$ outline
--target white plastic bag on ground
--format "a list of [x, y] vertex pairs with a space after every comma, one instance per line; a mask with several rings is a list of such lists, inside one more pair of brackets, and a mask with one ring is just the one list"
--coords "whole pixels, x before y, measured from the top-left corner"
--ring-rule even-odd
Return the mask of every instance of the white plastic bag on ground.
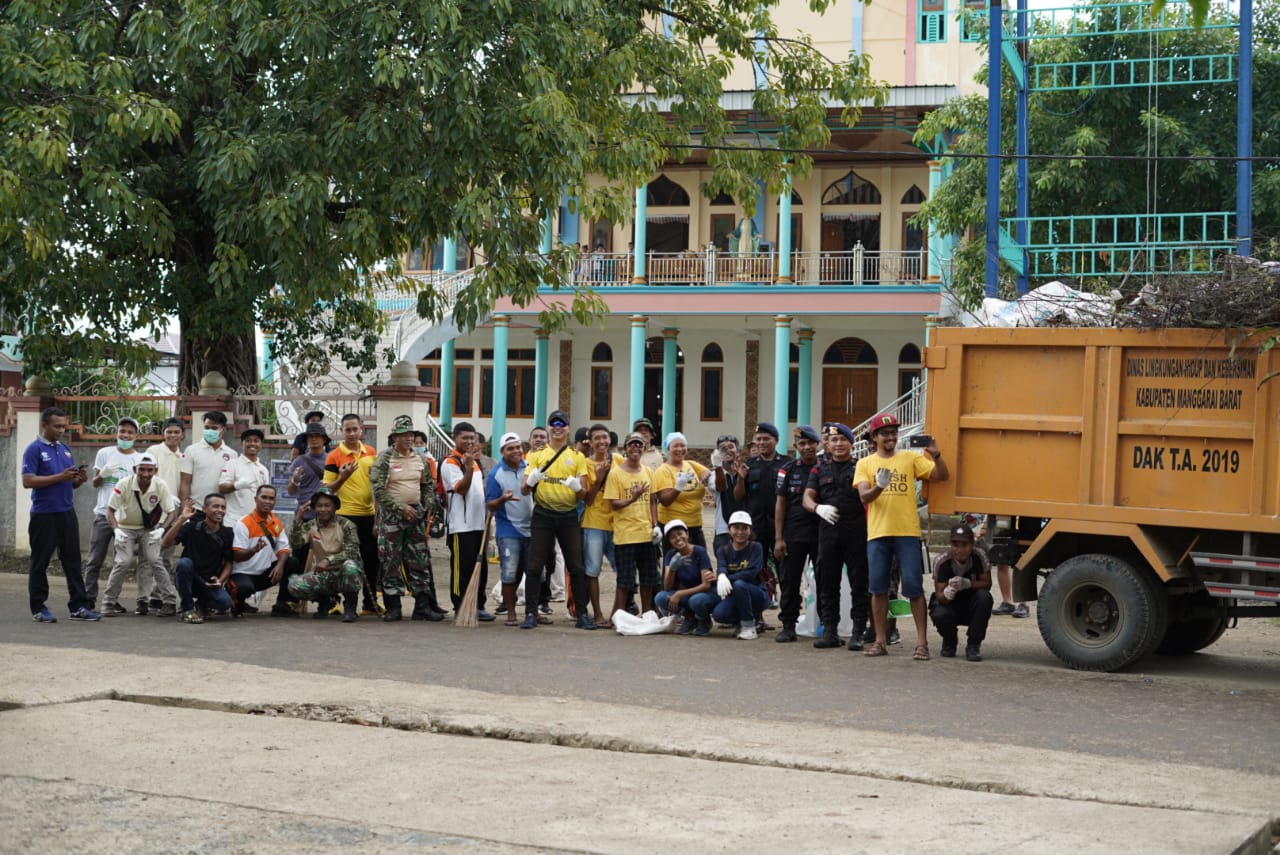
[[[797, 621], [796, 632], [798, 636], [815, 637], [822, 633], [822, 625], [817, 613], [816, 596], [816, 580], [813, 565], [806, 565], [801, 591], [803, 610]], [[852, 630], [852, 620], [850, 616], [851, 602], [851, 589], [847, 574], [841, 573], [840, 620], [838, 627], [838, 633], [843, 636], [848, 636]]]
[[675, 627], [676, 616], [659, 617], [657, 613], [651, 610], [638, 617], [620, 609], [610, 617], [618, 634], [626, 636], [637, 636], [657, 634], [669, 631]]

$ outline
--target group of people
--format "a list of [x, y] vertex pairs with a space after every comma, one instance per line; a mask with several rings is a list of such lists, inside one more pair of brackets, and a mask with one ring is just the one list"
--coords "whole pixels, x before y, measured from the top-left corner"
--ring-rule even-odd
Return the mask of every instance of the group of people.
[[[794, 428], [795, 458], [778, 453], [779, 430], [769, 423], [758, 424], [746, 455], [735, 436], [719, 436], [708, 467], [690, 459], [687, 438], [672, 432], [659, 450], [652, 422], [639, 418], [621, 440], [604, 424], [594, 424], [572, 439], [570, 416], [558, 409], [527, 440], [510, 432], [495, 441], [498, 459], [485, 469], [479, 433], [466, 421], [453, 426], [454, 449], [437, 462], [407, 415], [396, 419], [381, 453], [366, 444], [361, 417], [346, 414], [336, 446], [315, 412], [295, 443], [286, 489], [299, 503], [288, 531], [274, 512], [278, 492], [259, 456], [263, 435], [254, 429], [243, 431], [239, 454], [224, 443], [225, 414], [205, 413], [200, 437], [183, 449], [183, 423], [173, 418], [163, 425], [163, 441], [140, 453], [133, 446], [139, 427], [130, 417], [119, 420], [116, 444], [98, 451], [92, 470], [77, 466], [62, 439], [67, 414], [51, 407], [42, 414], [41, 433], [24, 454], [23, 484], [32, 490], [30, 604], [34, 620], [49, 623], [47, 565], [56, 550], [66, 574], [72, 620], [127, 614], [119, 599], [128, 570], [137, 569], [137, 614], [178, 615], [186, 623], [201, 623], [208, 614], [253, 612], [252, 595], [277, 587], [271, 616], [296, 617], [314, 600], [314, 617], [376, 615], [389, 622], [403, 620], [402, 597], [413, 595], [412, 620], [443, 621], [428, 546], [432, 520], [442, 523], [450, 555], [449, 598], [456, 613], [476, 572], [476, 615], [481, 622], [497, 620], [486, 608], [486, 537], [491, 531], [501, 577], [499, 614], [508, 626], [532, 629], [548, 622], [545, 585], [558, 558], [564, 563], [569, 614], [583, 631], [612, 627], [612, 615], [630, 607], [679, 616], [679, 634], [709, 635], [716, 624], [732, 626], [735, 637], [749, 641], [768, 628], [764, 611], [779, 607], [777, 642], [796, 642], [802, 577], [808, 564], [814, 567], [818, 624], [813, 645], [884, 656], [899, 634], [888, 616], [890, 595], [900, 585], [916, 630], [915, 660], [928, 660], [927, 614], [942, 637], [941, 655], [956, 656], [958, 626], [967, 625], [966, 658], [979, 661], [992, 601], [990, 565], [968, 525], [959, 524], [932, 570], [934, 588], [927, 604], [916, 483], [950, 477], [942, 452], [932, 439], [922, 450], [898, 449], [899, 424], [893, 414], [876, 415], [868, 429], [874, 452], [855, 461], [853, 430], [839, 423]], [[90, 480], [99, 492], [83, 574], [72, 491]], [[606, 560], [616, 576], [614, 601], [602, 609], [599, 579]], [[841, 584], [848, 576], [852, 633], [840, 639]], [[114, 557], [98, 612], [98, 578], [114, 543]], [[716, 505], [710, 547], [703, 529], [703, 501]]]

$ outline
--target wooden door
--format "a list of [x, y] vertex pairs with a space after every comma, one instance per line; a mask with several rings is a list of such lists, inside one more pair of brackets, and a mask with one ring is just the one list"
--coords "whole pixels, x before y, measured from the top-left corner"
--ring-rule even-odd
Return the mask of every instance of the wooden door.
[[823, 376], [822, 422], [840, 422], [853, 427], [865, 421], [876, 413], [877, 369], [872, 367], [864, 368], [849, 368], [824, 365]]

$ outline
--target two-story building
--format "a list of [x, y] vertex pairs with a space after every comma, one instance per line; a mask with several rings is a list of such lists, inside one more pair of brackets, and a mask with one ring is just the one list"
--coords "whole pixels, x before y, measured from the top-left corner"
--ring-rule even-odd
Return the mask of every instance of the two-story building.
[[[739, 198], [707, 198], [698, 191], [709, 171], [703, 155], [667, 164], [637, 196], [631, 222], [585, 221], [563, 206], [553, 227], [556, 239], [585, 248], [576, 276], [595, 285], [609, 310], [602, 326], [572, 327], [550, 336], [538, 329], [538, 307], [499, 302], [486, 324], [426, 354], [408, 344], [401, 355], [418, 363], [422, 382], [441, 387], [440, 420], [446, 424], [466, 418], [489, 436], [511, 429], [525, 436], [555, 407], [568, 409], [577, 425], [603, 421], [621, 434], [642, 414], [666, 431], [681, 429], [694, 447], [708, 448], [720, 434], [748, 435], [759, 420], [783, 423], [859, 422], [908, 390], [920, 375], [926, 318], [939, 310], [939, 272], [945, 248], [908, 221], [942, 178], [938, 161], [911, 141], [923, 116], [952, 97], [979, 90], [972, 77], [982, 61], [960, 0], [918, 0], [869, 4], [846, 0], [819, 18], [803, 0], [791, 0], [776, 10], [780, 31], [814, 33], [816, 47], [838, 62], [854, 51], [871, 55], [872, 77], [890, 86], [884, 106], [865, 106], [855, 127], [841, 125], [841, 104], [829, 104], [830, 142], [811, 173], [778, 197], [760, 197], [749, 219]], [[745, 131], [768, 136], [769, 128], [751, 127], [752, 69], [742, 68], [727, 82], [722, 104]], [[409, 254], [407, 270], [466, 270], [471, 256], [466, 248], [444, 243]], [[507, 381], [495, 414], [494, 377], [506, 372]]]

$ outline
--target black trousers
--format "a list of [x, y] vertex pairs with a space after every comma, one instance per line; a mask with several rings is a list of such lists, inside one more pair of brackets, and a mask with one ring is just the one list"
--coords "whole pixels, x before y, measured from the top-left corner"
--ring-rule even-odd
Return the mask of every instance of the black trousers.
[[[270, 569], [260, 574], [250, 574], [237, 572], [233, 570], [228, 580], [236, 586], [236, 606], [243, 604], [248, 597], [256, 593], [267, 590], [277, 585], [270, 580]], [[279, 583], [275, 604], [280, 605], [296, 600], [288, 592], [288, 578], [301, 573], [303, 565], [296, 557], [290, 556], [285, 562]]]
[[787, 553], [782, 563], [779, 581], [780, 597], [780, 607], [779, 618], [784, 626], [794, 626], [798, 618], [801, 605], [800, 589], [806, 563], [812, 563], [815, 567], [815, 575], [817, 564], [817, 544], [812, 542], [806, 543], [794, 543], [787, 540]]
[[[448, 541], [451, 556], [450, 597], [454, 610], [458, 610], [475, 570], [483, 543], [485, 532], [481, 530], [462, 532], [449, 532]], [[483, 610], [488, 586], [487, 577], [488, 566], [487, 558], [482, 564], [477, 597], [477, 610]]]
[[29, 562], [29, 603], [33, 615], [45, 607], [49, 592], [47, 568], [56, 550], [66, 580], [68, 591], [68, 608], [72, 613], [80, 608], [91, 608], [94, 602], [87, 597], [82, 571], [78, 522], [75, 511], [56, 513], [33, 513], [30, 517], [28, 532], [31, 551]]
[[[572, 594], [576, 615], [587, 615], [589, 600], [583, 553], [581, 530], [576, 510], [557, 512], [535, 504], [531, 522], [531, 542], [529, 566], [534, 573], [545, 574], [547, 566], [554, 567], [554, 548], [558, 541], [565, 562], [566, 574]], [[526, 614], [537, 615], [538, 597], [529, 595], [535, 588], [530, 585], [530, 580], [526, 578], [526, 594], [525, 598]], [[542, 579], [538, 577], [537, 582], [540, 587]]]
[[935, 627], [944, 642], [953, 642], [957, 641], [958, 625], [967, 625], [967, 641], [971, 644], [981, 644], [985, 638], [993, 606], [993, 598], [991, 592], [985, 589], [971, 589], [958, 593], [954, 600], [948, 603], [935, 596], [931, 598], [929, 611]]
[[842, 525], [832, 526], [822, 521], [819, 528], [816, 574], [819, 616], [825, 629], [830, 627], [833, 633], [839, 622], [840, 595], [842, 570], [847, 570], [851, 592], [851, 615], [855, 632], [859, 633], [866, 627], [870, 612], [870, 600], [868, 590], [869, 575], [866, 532], [864, 528], [853, 528]]
[[367, 586], [364, 592], [365, 604], [372, 607], [376, 591], [381, 590], [381, 576], [375, 527], [375, 516], [344, 516], [355, 525], [359, 539], [361, 559]]

